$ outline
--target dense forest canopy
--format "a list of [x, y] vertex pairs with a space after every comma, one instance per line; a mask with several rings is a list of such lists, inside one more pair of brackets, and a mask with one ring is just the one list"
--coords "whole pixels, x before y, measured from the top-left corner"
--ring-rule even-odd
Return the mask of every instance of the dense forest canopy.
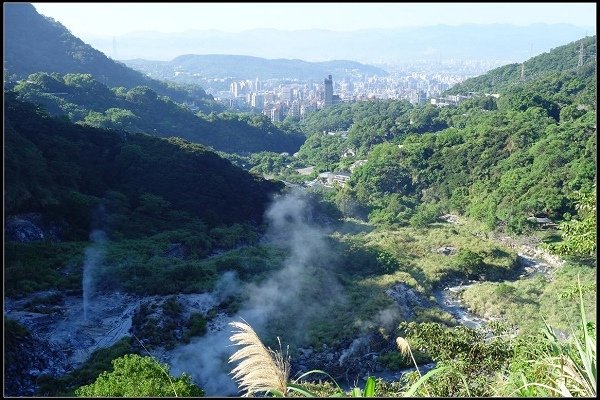
[[[575, 369], [591, 365], [572, 356], [585, 353], [571, 342], [556, 339], [555, 331], [537, 334], [548, 322], [561, 329], [570, 328], [579, 312], [582, 320], [569, 340], [583, 340], [586, 351], [595, 341], [595, 324], [585, 319], [595, 314], [597, 137], [595, 36], [560, 47], [518, 65], [509, 65], [461, 83], [444, 94], [469, 95], [456, 106], [413, 105], [406, 101], [380, 100], [340, 104], [314, 112], [300, 121], [290, 117], [275, 125], [264, 115], [224, 112], [201, 88], [156, 82], [110, 59], [71, 35], [61, 24], [38, 14], [29, 3], [6, 6], [4, 137], [5, 141], [5, 295], [23, 302], [23, 312], [62, 318], [67, 297], [85, 314], [86, 270], [95, 248], [102, 247], [102, 266], [95, 273], [97, 294], [159, 299], [161, 303], [138, 302], [126, 330], [136, 338], [124, 337], [109, 348], [99, 348], [77, 369], [56, 377], [32, 368], [41, 343], [28, 328], [5, 316], [8, 373], [11, 393], [35, 388], [40, 395], [139, 395], [200, 395], [204, 393], [188, 375], [172, 377], [167, 366], [131, 353], [174, 347], [208, 335], [208, 324], [239, 316], [239, 310], [268, 298], [272, 302], [263, 331], [283, 333], [303, 347], [294, 354], [303, 370], [312, 362], [328, 363], [333, 373], [349, 375], [341, 359], [368, 341], [368, 361], [397, 371], [417, 363], [413, 354], [399, 353], [392, 343], [411, 345], [420, 364], [433, 361], [440, 367], [425, 387], [407, 392], [406, 385], [420, 380], [418, 370], [401, 383], [370, 385], [370, 395], [395, 396], [408, 393], [437, 396], [550, 395], [566, 362]], [[540, 233], [538, 218], [558, 228], [546, 232], [544, 248], [567, 259], [555, 268], [527, 276], [513, 238], [532, 240]], [[491, 337], [460, 325], [436, 297], [451, 285], [478, 280], [463, 291], [462, 301], [479, 315], [490, 317]], [[263, 179], [264, 175], [304, 184], [325, 171], [346, 172], [346, 184], [315, 188], [275, 198], [284, 191], [284, 182]], [[184, 314], [178, 295], [215, 296], [213, 308]], [[589, 394], [572, 383], [560, 387], [561, 393]], [[198, 68], [198, 57], [183, 57], [177, 60]], [[314, 387], [327, 395], [337, 391], [321, 382]], [[32, 229], [31, 237], [15, 234], [19, 230]], [[201, 109], [196, 115], [189, 110], [190, 103]], [[527, 382], [544, 382], [533, 390]], [[220, 344], [200, 349], [218, 351]]]
[[[558, 73], [577, 70], [581, 53], [582, 66], [596, 66], [596, 36], [590, 36], [574, 42], [555, 48], [550, 51], [531, 58], [521, 64], [510, 64], [496, 68], [483, 75], [469, 79], [453, 87], [445, 93], [450, 94], [464, 94], [471, 92], [504, 93], [515, 87], [521, 86], [525, 83], [539, 80]], [[595, 88], [587, 87], [593, 96]], [[556, 89], [561, 90], [558, 85]]]
[[265, 116], [259, 115], [251, 117], [228, 113], [195, 114], [186, 107], [173, 101], [167, 96], [162, 96], [147, 86], [138, 86], [128, 89], [122, 86], [111, 89], [99, 82], [90, 74], [70, 73], [63, 76], [59, 74], [39, 72], [30, 75], [15, 85], [14, 89], [20, 99], [42, 105], [54, 116], [66, 115], [72, 122], [98, 127], [120, 129], [132, 132], [142, 132], [162, 137], [177, 136], [193, 142], [213, 147], [217, 150], [233, 153], [245, 153], [262, 151], [285, 152], [295, 153], [305, 138], [301, 134], [282, 130], [271, 123]]
[[[358, 200], [375, 220], [406, 224], [413, 218], [420, 218], [432, 212], [458, 212], [486, 222], [489, 228], [504, 227], [513, 232], [522, 232], [533, 227], [526, 220], [531, 216], [544, 215], [556, 220], [567, 219], [576, 212], [570, 194], [574, 191], [591, 192], [596, 178], [596, 85], [595, 36], [563, 46], [525, 62], [534, 73], [524, 80], [508, 66], [500, 68], [456, 86], [447, 94], [481, 90], [500, 94], [493, 96], [481, 93], [464, 101], [457, 107], [413, 106], [405, 102], [389, 100], [340, 105], [314, 113], [299, 124], [309, 137], [298, 153], [300, 159], [323, 170], [347, 170], [359, 159], [369, 160], [354, 170], [349, 186], [338, 195], [338, 202], [347, 202], [349, 196]], [[578, 67], [578, 51], [582, 42], [584, 47], [584, 62]], [[347, 130], [346, 136], [326, 132]]]
[[179, 210], [189, 212], [212, 224], [252, 221], [260, 222], [265, 205], [269, 200], [269, 194], [281, 186], [256, 177], [232, 165], [204, 147], [178, 138], [161, 139], [147, 135], [75, 125], [60, 119], [53, 118], [31, 104], [14, 99], [14, 95], [7, 91], [5, 101], [5, 143], [12, 150], [6, 153], [6, 178], [5, 211], [9, 214], [33, 212], [49, 212], [64, 218], [86, 235], [89, 230], [94, 207], [107, 202], [131, 210], [145, 202], [148, 212], [161, 213]]

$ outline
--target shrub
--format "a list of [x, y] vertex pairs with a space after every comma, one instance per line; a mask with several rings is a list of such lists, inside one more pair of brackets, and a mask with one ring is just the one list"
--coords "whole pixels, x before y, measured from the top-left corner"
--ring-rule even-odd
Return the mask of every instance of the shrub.
[[455, 257], [454, 262], [455, 267], [466, 273], [469, 279], [478, 278], [480, 274], [484, 272], [485, 263], [483, 257], [479, 254], [470, 250], [466, 249], [460, 249]]
[[80, 397], [139, 397], [204, 396], [204, 391], [192, 382], [190, 376], [184, 374], [177, 378], [170, 376], [168, 365], [159, 363], [153, 358], [147, 356], [143, 357], [135, 354], [129, 354], [113, 360], [113, 371], [100, 374], [94, 383], [78, 388], [74, 393]]

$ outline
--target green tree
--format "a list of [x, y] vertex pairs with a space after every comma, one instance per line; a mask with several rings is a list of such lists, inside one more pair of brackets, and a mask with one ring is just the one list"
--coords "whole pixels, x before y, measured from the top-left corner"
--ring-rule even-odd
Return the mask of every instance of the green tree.
[[455, 257], [456, 257], [454, 261], [456, 267], [460, 268], [462, 270], [470, 277], [476, 277], [483, 272], [483, 268], [485, 264], [483, 257], [479, 254], [470, 250], [466, 249], [460, 249]]
[[576, 207], [578, 211], [578, 218], [570, 221], [566, 221], [560, 224], [560, 228], [562, 231], [563, 242], [551, 248], [561, 255], [571, 255], [588, 256], [592, 255], [596, 252], [597, 230], [596, 203], [596, 192], [595, 187], [592, 191], [585, 193], [580, 192], [576, 193], [578, 201]]
[[134, 354], [129, 354], [113, 360], [113, 372], [103, 372], [94, 383], [80, 387], [74, 393], [79, 397], [166, 397], [175, 396], [179, 397], [204, 396], [204, 391], [192, 383], [191, 378], [185, 374], [177, 378], [170, 376], [168, 364], [161, 364], [151, 357], [144, 357]]

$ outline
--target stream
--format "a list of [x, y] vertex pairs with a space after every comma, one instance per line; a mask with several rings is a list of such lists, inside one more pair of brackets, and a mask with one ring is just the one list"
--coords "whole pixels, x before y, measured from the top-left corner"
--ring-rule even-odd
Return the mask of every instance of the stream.
[[[488, 320], [471, 312], [462, 302], [460, 298], [460, 293], [470, 287], [483, 282], [471, 280], [452, 286], [448, 286], [434, 290], [433, 295], [439, 307], [453, 316], [458, 323], [471, 329], [485, 329]], [[518, 253], [519, 272], [518, 279], [522, 279], [531, 278], [538, 275], [542, 275], [546, 278], [551, 278], [553, 267], [557, 266], [553, 260], [546, 260], [531, 251], [527, 251]], [[407, 373], [415, 371], [414, 367], [393, 371], [385, 368], [368, 374], [377, 378], [381, 378], [388, 382], [398, 381]], [[346, 391], [351, 390], [356, 383], [360, 387], [364, 386], [367, 376], [363, 376], [362, 379], [351, 382], [348, 379], [339, 385]], [[436, 363], [428, 363], [430, 364], [419, 365], [419, 370], [422, 375], [435, 367]]]

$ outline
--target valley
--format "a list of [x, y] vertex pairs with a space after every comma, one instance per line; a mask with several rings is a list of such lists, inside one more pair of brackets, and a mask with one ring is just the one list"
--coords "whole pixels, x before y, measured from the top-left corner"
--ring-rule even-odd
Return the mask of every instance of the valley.
[[[31, 3], [7, 4], [4, 109], [5, 170], [4, 283], [5, 396], [110, 397], [285, 395], [402, 397], [595, 396], [597, 282], [597, 188], [596, 35], [582, 37], [516, 64], [507, 64], [448, 87], [435, 84], [440, 76], [411, 76], [352, 61], [271, 60], [227, 55], [181, 55], [156, 73], [153, 61], [133, 60], [126, 67], [82, 41], [58, 21], [39, 14]], [[259, 93], [259, 81], [239, 81], [249, 73], [283, 80], [299, 68], [298, 78], [314, 80], [300, 91], [273, 80], [264, 95], [269, 107], [239, 111], [232, 102], [219, 102], [194, 82], [168, 82], [151, 79], [182, 72], [184, 62], [189, 73], [230, 74], [217, 83], [235, 97]], [[346, 98], [332, 80], [331, 73], [352, 73], [362, 95]], [[297, 113], [300, 97], [315, 105]], [[389, 92], [401, 83], [403, 97]]]

